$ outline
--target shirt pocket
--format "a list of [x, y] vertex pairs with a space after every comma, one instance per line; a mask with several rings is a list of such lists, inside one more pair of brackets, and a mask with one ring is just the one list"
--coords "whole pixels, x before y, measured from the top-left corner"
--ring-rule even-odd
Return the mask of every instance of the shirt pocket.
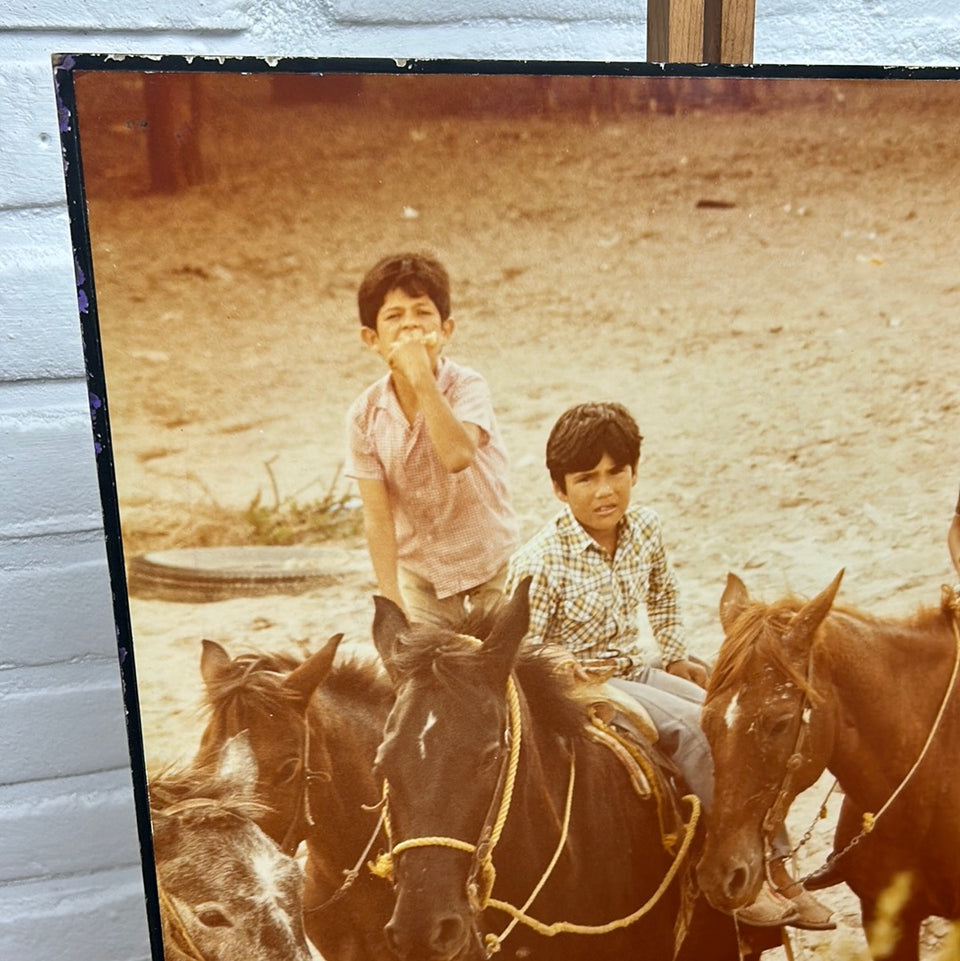
[[563, 611], [567, 629], [563, 634], [578, 647], [588, 648], [591, 653], [598, 654], [609, 650], [614, 646], [617, 632], [615, 617], [601, 594], [592, 593], [565, 598], [563, 602]]

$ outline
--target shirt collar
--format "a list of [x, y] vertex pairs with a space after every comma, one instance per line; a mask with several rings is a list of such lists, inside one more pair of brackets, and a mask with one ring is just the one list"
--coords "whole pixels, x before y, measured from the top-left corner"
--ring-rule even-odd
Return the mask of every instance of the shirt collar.
[[[556, 519], [557, 530], [564, 541], [579, 553], [584, 553], [592, 548], [607, 556], [606, 551], [588, 534], [577, 520], [568, 504], [565, 504], [561, 512]], [[628, 508], [618, 525], [617, 554], [625, 540], [632, 537], [632, 527]]]
[[562, 540], [579, 553], [584, 553], [591, 549], [602, 550], [596, 542], [584, 529], [575, 517], [569, 505], [565, 504], [556, 521], [558, 531]]

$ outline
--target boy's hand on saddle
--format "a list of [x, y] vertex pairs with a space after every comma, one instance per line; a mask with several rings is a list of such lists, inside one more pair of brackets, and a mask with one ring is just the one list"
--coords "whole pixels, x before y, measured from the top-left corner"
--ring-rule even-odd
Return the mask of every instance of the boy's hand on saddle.
[[672, 662], [666, 666], [666, 671], [670, 674], [688, 680], [701, 687], [705, 688], [707, 681], [707, 673], [704, 666], [693, 661], [684, 659]]

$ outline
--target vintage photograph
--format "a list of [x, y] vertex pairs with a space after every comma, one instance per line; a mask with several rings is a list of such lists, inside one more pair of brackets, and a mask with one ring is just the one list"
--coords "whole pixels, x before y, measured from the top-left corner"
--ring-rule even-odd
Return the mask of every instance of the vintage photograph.
[[[951, 454], [960, 426], [956, 349], [960, 220], [960, 83], [943, 75], [626, 69], [510, 71], [505, 64], [416, 71], [397, 65], [90, 60], [71, 76], [82, 195], [71, 209], [87, 237], [81, 313], [93, 408], [104, 493], [119, 520], [113, 556], [120, 647], [136, 669], [128, 697], [142, 741], [165, 958], [353, 961], [613, 958], [782, 959], [955, 958], [958, 892], [955, 754], [960, 733], [956, 625], [958, 461]], [[510, 601], [492, 630], [483, 615]]]

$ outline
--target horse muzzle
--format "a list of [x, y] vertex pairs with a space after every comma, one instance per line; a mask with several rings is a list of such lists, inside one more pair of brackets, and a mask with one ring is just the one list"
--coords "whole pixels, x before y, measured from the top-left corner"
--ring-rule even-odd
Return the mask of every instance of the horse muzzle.
[[483, 961], [485, 955], [472, 918], [455, 912], [422, 914], [418, 917], [408, 917], [404, 921], [395, 913], [383, 930], [389, 947], [401, 961]]
[[711, 858], [704, 856], [697, 865], [697, 877], [700, 888], [711, 905], [718, 910], [728, 913], [752, 902], [762, 883], [762, 862], [735, 855], [724, 858]]

